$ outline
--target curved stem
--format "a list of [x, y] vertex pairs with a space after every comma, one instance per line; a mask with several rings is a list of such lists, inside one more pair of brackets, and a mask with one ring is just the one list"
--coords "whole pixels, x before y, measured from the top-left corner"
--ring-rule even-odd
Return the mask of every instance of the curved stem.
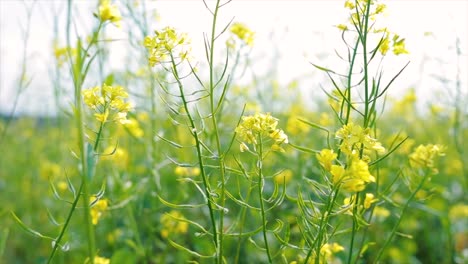
[[429, 175], [430, 174], [426, 171], [424, 176], [422, 180], [420, 182], [417, 187], [412, 193], [406, 202], [402, 210], [401, 211], [400, 216], [397, 221], [397, 222], [394, 226], [389, 236], [386, 240], [384, 244], [381, 249], [380, 249], [374, 262], [377, 263], [381, 257], [386, 248], [389, 244], [393, 238], [399, 226], [408, 207], [411, 202], [415, 196], [417, 192], [421, 189], [427, 179]]
[[[183, 103], [184, 109], [187, 115], [190, 125], [191, 133], [195, 140], [196, 149], [197, 153], [198, 161], [204, 187], [205, 193], [206, 198], [213, 230], [213, 239], [217, 253], [219, 248], [218, 239], [217, 241], [218, 234], [216, 225], [216, 221], [214, 215], [213, 203], [211, 194], [211, 190], [208, 182], [205, 170], [204, 162], [202, 158], [202, 153], [200, 140], [198, 136], [198, 132], [196, 128], [194, 120], [190, 112], [183, 88], [183, 86], [180, 80], [176, 64], [173, 56], [171, 52], [170, 56], [171, 58], [172, 72], [176, 80], [178, 85], [181, 98]], [[216, 258], [216, 263], [218, 263], [218, 258]]]

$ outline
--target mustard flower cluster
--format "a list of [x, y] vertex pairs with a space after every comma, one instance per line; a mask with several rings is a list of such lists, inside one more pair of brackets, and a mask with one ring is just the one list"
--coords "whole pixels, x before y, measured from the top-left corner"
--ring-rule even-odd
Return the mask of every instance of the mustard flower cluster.
[[104, 83], [101, 87], [98, 86], [88, 89], [82, 91], [83, 98], [86, 105], [97, 112], [94, 115], [99, 122], [104, 123], [110, 120], [118, 123], [125, 124], [128, 122], [127, 117], [127, 113], [132, 109], [132, 105], [124, 100], [128, 98], [128, 94], [123, 87], [119, 86], [110, 86]]
[[255, 33], [249, 29], [246, 25], [242, 23], [237, 22], [233, 24], [232, 24], [230, 28], [230, 32], [234, 35], [229, 38], [228, 39], [226, 43], [229, 48], [235, 48], [236, 39], [248, 46], [253, 46], [254, 39], [255, 35]]
[[151, 67], [155, 66], [157, 64], [165, 62], [170, 61], [172, 56], [174, 60], [178, 59], [181, 61], [188, 59], [190, 51], [190, 41], [186, 34], [181, 33], [177, 33], [175, 29], [171, 27], [165, 27], [164, 29], [155, 31], [155, 36], [146, 36], [144, 40], [144, 46], [148, 49], [149, 55], [149, 63]]
[[[174, 210], [166, 214], [162, 215], [160, 221], [162, 226], [161, 235], [162, 237], [166, 238], [171, 234], [184, 234], [188, 232], [188, 223], [184, 221], [181, 221], [185, 219], [181, 213], [177, 211]], [[179, 219], [183, 219], [181, 220], [177, 220]]]
[[345, 8], [349, 9], [351, 12], [350, 18], [348, 22], [349, 25], [345, 24], [340, 24], [336, 26], [340, 29], [344, 31], [355, 27], [353, 26], [362, 23], [358, 20], [365, 17], [367, 8], [369, 8], [369, 15], [371, 22], [369, 22], [369, 26], [368, 30], [374, 33], [383, 34], [383, 36], [379, 47], [379, 51], [382, 55], [386, 55], [390, 49], [395, 55], [405, 54], [409, 53], [405, 46], [405, 39], [400, 37], [399, 35], [391, 32], [385, 27], [383, 28], [372, 28], [376, 25], [371, 21], [374, 21], [378, 15], [383, 14], [386, 9], [386, 5], [376, 0], [371, 0], [368, 7], [368, 0], [345, 0]]
[[258, 145], [260, 140], [268, 139], [274, 142], [270, 149], [273, 151], [277, 151], [284, 152], [284, 150], [280, 145], [284, 143], [288, 143], [288, 138], [284, 131], [277, 128], [278, 120], [269, 114], [256, 113], [255, 115], [251, 116], [243, 116], [242, 121], [236, 129], [235, 131], [239, 136], [242, 140], [240, 147], [241, 152], [249, 149], [247, 144], [251, 144], [255, 146], [254, 147]]
[[368, 164], [371, 160], [370, 156], [371, 152], [376, 152], [382, 155], [387, 150], [374, 138], [370, 136], [370, 128], [364, 128], [351, 122], [345, 125], [336, 132], [336, 137], [341, 140], [340, 149], [341, 152], [346, 155], [346, 166], [340, 165], [335, 165], [334, 162], [337, 158], [337, 154], [333, 150], [327, 149], [323, 149], [320, 153], [316, 153], [316, 157], [323, 169], [330, 173], [332, 176], [332, 182], [334, 185], [341, 184], [341, 187], [345, 190], [353, 192], [358, 192], [364, 190], [366, 185], [371, 182], [375, 182], [375, 177], [370, 174]]
[[[110, 259], [104, 257], [96, 256], [95, 255], [93, 263], [96, 264], [110, 264]], [[88, 257], [85, 262], [85, 264], [91, 263]]]
[[431, 169], [433, 173], [437, 173], [438, 171], [434, 166], [435, 158], [438, 156], [445, 156], [445, 147], [441, 145], [428, 144], [426, 145], [419, 145], [414, 151], [414, 152], [409, 155], [409, 159], [410, 165], [414, 168], [427, 168]]
[[115, 4], [111, 4], [111, 0], [100, 0], [100, 3], [98, 9], [98, 13], [94, 15], [96, 15], [102, 23], [109, 21], [118, 27], [120, 27], [121, 15], [120, 11], [119, 10]]

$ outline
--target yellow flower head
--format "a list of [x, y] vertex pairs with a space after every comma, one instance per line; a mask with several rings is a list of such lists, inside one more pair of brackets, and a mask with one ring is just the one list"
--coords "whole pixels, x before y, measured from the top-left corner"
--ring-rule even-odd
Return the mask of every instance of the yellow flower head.
[[161, 30], [155, 30], [155, 36], [146, 36], [144, 40], [144, 45], [147, 49], [149, 53], [149, 63], [151, 67], [155, 66], [157, 64], [171, 60], [171, 56], [174, 60], [183, 61], [189, 59], [190, 49], [190, 40], [186, 34], [182, 33], [178, 33], [174, 28], [170, 27], [166, 27]]
[[118, 27], [120, 27], [121, 14], [119, 10], [116, 5], [112, 4], [110, 0], [101, 0], [98, 9], [98, 13], [97, 15], [101, 22], [109, 21], [113, 23]]
[[330, 171], [331, 169], [332, 163], [337, 157], [337, 155], [333, 150], [329, 149], [322, 149], [320, 153], [316, 154], [316, 157], [320, 164], [326, 171]]
[[[371, 131], [369, 128], [364, 128], [351, 122], [339, 129], [336, 133], [336, 138], [343, 140], [340, 146], [340, 150], [347, 155], [352, 155], [355, 153], [360, 151], [363, 146], [364, 152], [367, 153], [371, 151], [375, 151], [379, 154], [385, 153], [385, 148], [374, 138], [370, 135]], [[366, 160], [368, 158], [363, 156]]]
[[369, 209], [374, 202], [379, 201], [373, 197], [375, 196], [371, 193], [366, 193], [365, 199], [363, 204], [365, 209]]
[[275, 175], [274, 178], [275, 183], [280, 184], [284, 184], [290, 182], [293, 176], [293, 172], [291, 170], [287, 169], [286, 169]]
[[124, 100], [128, 98], [128, 94], [123, 87], [119, 86], [110, 86], [104, 83], [101, 87], [97, 86], [92, 88], [83, 90], [82, 93], [84, 102], [87, 106], [96, 111], [94, 115], [99, 122], [104, 123], [110, 120], [123, 124], [127, 123], [126, 117], [128, 112], [132, 109], [132, 105]]
[[368, 164], [364, 161], [356, 157], [354, 157], [350, 162], [349, 166], [345, 169], [344, 167], [337, 165], [332, 165], [331, 168], [332, 180], [333, 184], [340, 184], [344, 190], [354, 192], [358, 192], [364, 190], [367, 183], [375, 182], [375, 177], [371, 175], [368, 169]]
[[253, 144], [254, 146], [258, 144], [260, 139], [264, 140], [268, 139], [273, 142], [271, 150], [276, 151], [285, 151], [281, 148], [281, 144], [288, 143], [288, 138], [284, 131], [276, 128], [278, 121], [277, 119], [273, 117], [268, 113], [266, 114], [257, 113], [252, 116], [243, 116], [242, 121], [236, 129], [235, 131], [243, 141], [241, 144], [241, 150], [247, 150], [248, 148], [246, 144]]
[[108, 203], [107, 199], [100, 199], [96, 201], [96, 197], [90, 197], [91, 207], [91, 212], [92, 223], [96, 226], [99, 220], [107, 209], [108, 205]]
[[[249, 29], [246, 25], [242, 23], [236, 22], [230, 27], [230, 32], [241, 41], [249, 46], [253, 46], [254, 39], [255, 35], [255, 33]], [[229, 39], [228, 40], [227, 45], [232, 47], [234, 44], [233, 45], [234, 40], [231, 38]]]
[[409, 156], [410, 165], [414, 168], [431, 168], [434, 174], [439, 171], [434, 167], [435, 158], [438, 156], [445, 156], [445, 146], [439, 145], [427, 144], [429, 145], [419, 145]]

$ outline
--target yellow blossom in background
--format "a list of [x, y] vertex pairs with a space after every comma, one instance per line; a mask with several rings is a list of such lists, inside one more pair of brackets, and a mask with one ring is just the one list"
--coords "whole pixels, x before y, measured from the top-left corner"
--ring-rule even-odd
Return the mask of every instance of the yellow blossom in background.
[[134, 137], [139, 138], [143, 137], [144, 133], [144, 132], [141, 128], [138, 121], [136, 119], [132, 118], [130, 118], [124, 125], [125, 128], [128, 129], [129, 133], [134, 136]]
[[124, 169], [127, 167], [129, 159], [129, 155], [127, 151], [124, 149], [120, 147], [115, 148], [114, 146], [108, 146], [104, 151], [102, 157], [101, 155], [101, 160], [105, 161], [109, 161], [113, 163], [111, 164], [117, 167], [117, 168]]
[[[182, 220], [185, 219], [181, 213], [177, 211], [173, 210], [168, 213], [163, 214], [161, 217], [160, 221], [162, 226], [161, 235], [164, 239], [165, 238], [169, 237], [169, 235], [177, 235], [184, 234], [188, 232], [188, 223]], [[182, 219], [180, 220], [177, 219]]]
[[332, 162], [337, 158], [337, 155], [333, 150], [329, 149], [322, 149], [320, 153], [316, 154], [316, 157], [322, 167], [327, 171], [331, 171]]
[[468, 219], [468, 205], [466, 204], [460, 203], [452, 206], [449, 211], [448, 215], [451, 221], [453, 221], [465, 219], [465, 220]]
[[376, 200], [374, 194], [370, 193], [366, 193], [365, 198], [363, 205], [365, 209], [369, 209], [373, 203], [374, 203], [379, 200], [377, 198]]
[[434, 166], [435, 158], [438, 156], [445, 156], [445, 147], [441, 145], [428, 144], [426, 145], [419, 145], [409, 156], [410, 165], [414, 168], [431, 168], [433, 173], [437, 173], [438, 171]]
[[310, 126], [300, 120], [301, 117], [299, 116], [291, 116], [288, 120], [286, 124], [286, 132], [287, 130], [288, 134], [297, 135], [302, 133], [306, 133], [310, 130]]
[[332, 263], [334, 254], [335, 254], [344, 250], [344, 249], [345, 248], [337, 243], [333, 243], [331, 244], [329, 243], [325, 244], [324, 244], [320, 250], [320, 263]]
[[379, 219], [383, 220], [389, 216], [390, 215], [390, 211], [387, 209], [383, 207], [379, 206], [375, 206], [374, 209], [374, 216]]
[[42, 162], [41, 161], [40, 169], [40, 173], [39, 171], [40, 176], [43, 180], [47, 180], [52, 179], [56, 177], [58, 177], [62, 175], [62, 168], [57, 164], [52, 162], [46, 161]]
[[293, 172], [291, 170], [287, 169], [284, 170], [274, 176], [274, 179], [275, 183], [280, 184], [284, 184], [290, 182], [293, 176]]
[[63, 65], [68, 59], [68, 50], [70, 50], [71, 55], [74, 59], [77, 55], [77, 51], [75, 48], [63, 47], [59, 47], [55, 41], [53, 47], [53, 52], [56, 60], [59, 67], [63, 66]]
[[268, 113], [266, 114], [257, 113], [252, 116], [243, 116], [241, 122], [235, 131], [243, 142], [241, 143], [241, 149], [242, 151], [242, 143], [246, 144], [253, 144], [254, 146], [258, 144], [261, 138], [263, 142], [269, 139], [273, 141], [271, 148], [271, 150], [280, 152], [285, 151], [281, 148], [281, 144], [288, 143], [288, 138], [284, 131], [276, 128], [278, 121], [277, 119], [273, 117]]
[[200, 175], [201, 171], [200, 172], [200, 168], [196, 167], [187, 167], [177, 166], [174, 171], [174, 172], [177, 176], [188, 177], [192, 177]]
[[91, 213], [92, 223], [96, 226], [99, 220], [107, 209], [108, 207], [108, 203], [107, 199], [100, 199], [96, 201], [96, 197], [90, 197], [90, 202], [95, 204], [91, 204], [91, 210], [90, 215]]
[[[242, 23], [237, 22], [232, 24], [230, 28], [230, 32], [238, 39], [244, 43], [249, 46], [253, 46], [254, 39], [255, 35], [255, 33], [249, 29], [246, 25]], [[234, 37], [232, 37], [227, 40], [227, 46], [231, 48], [235, 47], [235, 42], [233, 38]]]
[[100, 20], [102, 22], [109, 21], [118, 27], [120, 27], [121, 14], [119, 10], [115, 4], [111, 4], [111, 0], [100, 0], [100, 4], [98, 8], [98, 12], [97, 16]]
[[149, 63], [151, 67], [164, 62], [171, 61], [171, 56], [176, 60], [181, 61], [188, 60], [190, 51], [190, 40], [186, 33], [178, 33], [174, 28], [170, 27], [166, 27], [161, 30], [155, 30], [155, 36], [146, 36], [144, 40], [144, 45], [147, 49], [149, 53]]

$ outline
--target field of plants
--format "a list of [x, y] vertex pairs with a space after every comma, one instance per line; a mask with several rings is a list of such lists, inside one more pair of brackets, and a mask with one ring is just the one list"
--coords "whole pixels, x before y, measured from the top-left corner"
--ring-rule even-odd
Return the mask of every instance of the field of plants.
[[[376, 0], [345, 0], [342, 7], [349, 14], [347, 20], [336, 21], [336, 33], [342, 40], [328, 51], [337, 58], [337, 65], [325, 65], [318, 61], [311, 61], [309, 70], [322, 78], [320, 87], [309, 87], [298, 79], [285, 84], [278, 82], [277, 73], [256, 74], [250, 54], [256, 47], [256, 31], [241, 21], [219, 22], [231, 1], [199, 1], [206, 6], [204, 17], [211, 19], [211, 28], [204, 29], [202, 57], [194, 58], [190, 36], [174, 27], [153, 27], [154, 14], [145, 1], [121, 1], [99, 0], [88, 14], [76, 12], [74, 1], [63, 1], [66, 23], [55, 21], [54, 28], [57, 37], [50, 49], [56, 61], [49, 68], [57, 114], [42, 117], [16, 114], [18, 98], [35, 84], [29, 69], [27, 50], [30, 44], [28, 26], [24, 31], [24, 56], [20, 68], [13, 109], [0, 117], [0, 263], [92, 263], [96, 264], [143, 263], [403, 263], [468, 263], [468, 147], [468, 89], [458, 73], [453, 80], [440, 78], [440, 84], [447, 92], [443, 101], [420, 104], [414, 87], [396, 97], [388, 95], [405, 73], [411, 54], [404, 41], [412, 36], [401, 36], [380, 22], [383, 15], [398, 16], [386, 13], [385, 2]], [[124, 41], [129, 52], [124, 71], [114, 71], [108, 66], [113, 55], [109, 45]], [[77, 29], [78, 17], [94, 22], [87, 33]], [[396, 57], [403, 58], [399, 70], [386, 70], [387, 61]], [[107, 31], [125, 27], [126, 39], [113, 39]], [[310, 89], [321, 90], [322, 97], [308, 98], [303, 92]], [[458, 43], [453, 53], [466, 60], [466, 52]]]

